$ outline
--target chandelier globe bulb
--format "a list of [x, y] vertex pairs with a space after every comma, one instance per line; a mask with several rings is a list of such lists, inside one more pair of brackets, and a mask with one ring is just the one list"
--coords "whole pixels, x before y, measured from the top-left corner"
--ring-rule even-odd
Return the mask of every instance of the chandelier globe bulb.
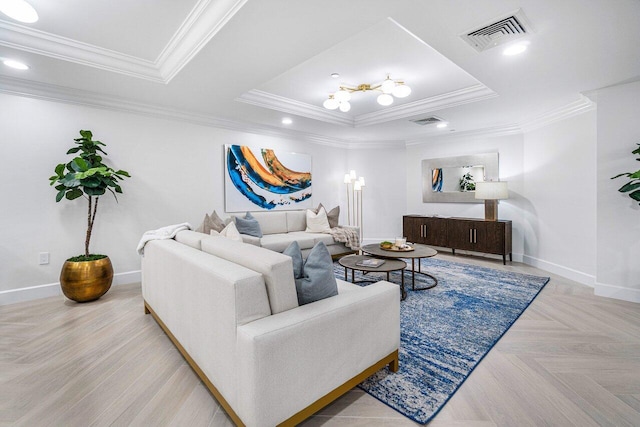
[[330, 95], [330, 97], [323, 102], [324, 109], [325, 108], [330, 110], [334, 110], [338, 108], [340, 104], [341, 103], [332, 96], [334, 95]]
[[389, 94], [383, 93], [377, 97], [377, 101], [379, 105], [386, 106], [391, 105], [394, 101], [392, 96]]
[[411, 94], [411, 88], [405, 84], [401, 83], [396, 86], [392, 91], [392, 95], [398, 98], [404, 98]]

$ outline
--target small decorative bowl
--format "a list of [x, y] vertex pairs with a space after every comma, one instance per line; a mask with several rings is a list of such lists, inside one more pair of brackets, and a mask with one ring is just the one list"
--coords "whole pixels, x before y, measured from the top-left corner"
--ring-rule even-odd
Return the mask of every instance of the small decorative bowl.
[[385, 241], [380, 243], [380, 247], [383, 249], [391, 249], [393, 247], [393, 243], [391, 242]]

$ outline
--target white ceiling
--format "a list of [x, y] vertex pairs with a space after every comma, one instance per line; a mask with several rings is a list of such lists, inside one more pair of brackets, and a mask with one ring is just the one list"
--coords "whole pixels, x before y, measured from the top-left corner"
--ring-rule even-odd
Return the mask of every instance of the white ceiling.
[[[449, 132], [521, 129], [550, 115], [559, 115], [589, 107], [584, 92], [640, 78], [640, 2], [636, 0], [487, 0], [466, 1], [434, 0], [321, 0], [132, 0], [117, 3], [94, 0], [29, 0], [41, 17], [35, 24], [20, 24], [0, 13], [0, 57], [20, 59], [32, 68], [24, 73], [0, 65], [0, 92], [5, 92], [174, 117], [204, 123], [279, 132], [336, 143], [401, 143]], [[532, 32], [519, 39], [529, 42], [529, 48], [522, 56], [502, 56], [502, 45], [479, 53], [459, 36], [521, 10], [527, 16]], [[350, 113], [324, 110], [321, 103], [341, 84], [377, 83], [389, 73], [393, 79], [404, 79], [413, 90], [412, 94], [388, 107], [377, 106], [373, 93], [354, 93]], [[446, 130], [413, 124], [410, 120], [435, 115], [451, 123]], [[293, 118], [293, 125], [281, 125], [284, 115]], [[331, 79], [332, 72], [340, 73], [340, 79]]]

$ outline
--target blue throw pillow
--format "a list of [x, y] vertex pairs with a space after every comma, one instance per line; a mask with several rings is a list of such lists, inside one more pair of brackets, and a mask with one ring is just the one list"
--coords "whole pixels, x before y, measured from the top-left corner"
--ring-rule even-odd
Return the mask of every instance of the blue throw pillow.
[[304, 263], [302, 277], [295, 279], [298, 301], [299, 305], [303, 305], [326, 298], [333, 296], [338, 295], [337, 284], [333, 270], [333, 262], [330, 254], [324, 243], [319, 242], [312, 249]]
[[256, 219], [248, 212], [247, 212], [244, 218], [236, 217], [236, 227], [239, 233], [261, 238], [263, 234], [261, 230], [260, 225]]
[[293, 271], [295, 279], [299, 279], [303, 277], [303, 269], [304, 263], [299, 245], [296, 241], [293, 241], [282, 253], [291, 257], [293, 262]]

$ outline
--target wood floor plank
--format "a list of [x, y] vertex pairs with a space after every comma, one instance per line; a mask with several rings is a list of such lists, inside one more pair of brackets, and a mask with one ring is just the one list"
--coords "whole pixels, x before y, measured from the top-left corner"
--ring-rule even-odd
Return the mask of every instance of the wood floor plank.
[[[152, 318], [143, 314], [140, 284], [114, 286], [97, 302], [79, 304], [57, 297], [0, 307], [0, 426], [117, 426], [140, 425], [213, 427], [230, 426], [230, 420]], [[595, 297], [592, 289], [526, 265], [513, 263], [503, 266], [501, 261], [471, 256], [454, 256], [444, 253], [439, 258], [508, 271], [551, 276], [550, 282], [428, 426], [473, 426], [484, 427], [556, 425], [568, 426], [615, 425], [640, 425], [640, 304]], [[410, 426], [416, 424], [360, 390], [354, 389], [305, 422], [304, 426]]]

